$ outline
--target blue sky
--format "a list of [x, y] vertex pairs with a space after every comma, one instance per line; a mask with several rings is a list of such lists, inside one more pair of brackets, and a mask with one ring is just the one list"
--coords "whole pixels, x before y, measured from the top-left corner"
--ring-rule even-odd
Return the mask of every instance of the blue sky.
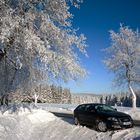
[[105, 66], [102, 62], [102, 61], [105, 56], [105, 52], [101, 51], [102, 49], [110, 46], [109, 30], [111, 30], [118, 31], [120, 24], [121, 23], [122, 23], [129, 26], [133, 29], [136, 30], [138, 27], [140, 30], [140, 0], [83, 0], [85, 1], [81, 4], [80, 9], [75, 8], [71, 8], [71, 11], [74, 16], [73, 21], [72, 23], [74, 28], [79, 28], [78, 34], [83, 33], [84, 33], [87, 38], [87, 43], [88, 47], [87, 52], [89, 56], [89, 58], [80, 55], [82, 65], [86, 68], [89, 73], [89, 75], [84, 79], [82, 79], [75, 83], [75, 82], [71, 81], [66, 84], [64, 84], [64, 86], [70, 88], [72, 93], [92, 93], [96, 94], [105, 93], [110, 93], [124, 89], [114, 89], [113, 85], [112, 87], [113, 74], [108, 72], [107, 68]]

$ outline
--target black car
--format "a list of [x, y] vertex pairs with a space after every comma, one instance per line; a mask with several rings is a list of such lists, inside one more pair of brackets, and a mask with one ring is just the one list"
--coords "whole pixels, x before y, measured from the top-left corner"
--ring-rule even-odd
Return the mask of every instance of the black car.
[[123, 128], [128, 128], [133, 127], [133, 121], [130, 115], [120, 112], [117, 111], [117, 110], [110, 106], [105, 104], [89, 103], [91, 104], [82, 104], [77, 107], [74, 111], [74, 123], [77, 125], [81, 124], [84, 125], [93, 126], [99, 131], [105, 132], [109, 129], [116, 128], [114, 129]]

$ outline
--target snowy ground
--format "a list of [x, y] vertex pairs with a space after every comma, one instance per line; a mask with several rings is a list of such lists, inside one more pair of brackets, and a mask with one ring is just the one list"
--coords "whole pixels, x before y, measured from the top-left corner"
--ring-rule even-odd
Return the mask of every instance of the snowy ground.
[[[76, 126], [73, 124], [73, 120], [69, 118], [58, 118], [51, 113], [45, 110], [33, 108], [33, 107], [26, 105], [23, 106], [19, 105], [18, 106], [12, 105], [9, 109], [5, 108], [1, 108], [0, 115], [0, 140], [112, 140], [128, 140], [132, 139], [136, 140], [140, 140], [140, 127], [135, 127], [130, 129], [111, 131], [109, 131], [105, 133], [97, 132], [94, 130], [90, 128], [80, 126]], [[65, 108], [61, 108], [61, 110], [63, 109]]]

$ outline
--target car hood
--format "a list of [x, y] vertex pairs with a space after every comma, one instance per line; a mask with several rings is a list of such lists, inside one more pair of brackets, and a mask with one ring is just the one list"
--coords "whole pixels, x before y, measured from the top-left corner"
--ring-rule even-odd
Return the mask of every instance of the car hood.
[[131, 117], [129, 115], [122, 112], [114, 111], [116, 112], [97, 112], [101, 115], [103, 115], [107, 117]]

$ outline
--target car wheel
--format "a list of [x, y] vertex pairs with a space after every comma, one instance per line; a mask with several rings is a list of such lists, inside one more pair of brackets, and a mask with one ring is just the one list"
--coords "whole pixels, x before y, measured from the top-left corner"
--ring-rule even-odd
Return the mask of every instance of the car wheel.
[[97, 130], [101, 132], [106, 132], [107, 130], [107, 124], [103, 121], [98, 121], [96, 125]]
[[80, 123], [77, 117], [74, 117], [74, 124], [76, 125], [80, 125]]

